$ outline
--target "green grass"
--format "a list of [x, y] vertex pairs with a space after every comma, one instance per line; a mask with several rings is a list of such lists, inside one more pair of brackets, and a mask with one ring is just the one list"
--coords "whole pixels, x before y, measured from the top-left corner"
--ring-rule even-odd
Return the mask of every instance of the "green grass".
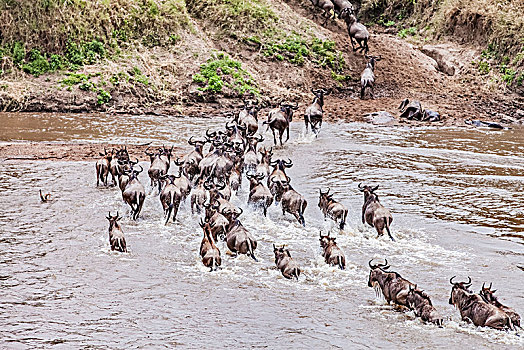
[[398, 35], [399, 37], [404, 39], [405, 38], [408, 36], [412, 36], [416, 35], [417, 31], [417, 28], [413, 27], [412, 27], [405, 29], [407, 28], [401, 29], [398, 33]]
[[345, 64], [342, 53], [336, 49], [336, 44], [332, 41], [315, 38], [310, 38], [306, 39], [296, 33], [294, 33], [276, 41], [269, 40], [262, 45], [262, 51], [265, 56], [273, 58], [279, 61], [285, 60], [297, 65], [303, 65], [308, 60], [322, 67], [328, 67], [338, 74], [344, 70]]
[[242, 95], [247, 92], [253, 93], [258, 96], [260, 95], [257, 85], [250, 74], [242, 68], [241, 63], [232, 59], [225, 53], [219, 52], [213, 54], [211, 58], [204, 64], [200, 65], [199, 73], [193, 74], [193, 81], [200, 85], [199, 91], [207, 91], [215, 94], [224, 92], [225, 87], [238, 94]]
[[97, 103], [100, 105], [102, 105], [110, 101], [111, 97], [112, 98], [110, 93], [102, 89], [98, 89], [97, 92]]

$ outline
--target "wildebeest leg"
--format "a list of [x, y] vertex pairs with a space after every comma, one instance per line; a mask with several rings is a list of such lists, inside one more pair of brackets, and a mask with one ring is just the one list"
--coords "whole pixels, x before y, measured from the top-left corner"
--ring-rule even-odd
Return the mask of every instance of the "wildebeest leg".
[[274, 140], [275, 147], [277, 144], [275, 132], [275, 129], [271, 128], [273, 134]]
[[309, 116], [305, 115], [304, 116], [304, 120], [306, 129], [306, 133], [308, 132], [309, 126], [309, 120], [310, 120]]
[[177, 221], [176, 220], [176, 217], [178, 212], [179, 206], [179, 204], [175, 204], [173, 210], [174, 208], [173, 215], [173, 222]]
[[264, 217], [267, 217], [267, 207], [265, 204], [263, 207], [263, 211]]
[[353, 52], [357, 51], [356, 50], [354, 45], [354, 41], [353, 37], [350, 36], [350, 40]]
[[365, 96], [365, 92], [366, 86], [362, 86], [364, 87], [361, 87], [360, 99], [363, 100]]
[[279, 131], [279, 138], [281, 147], [283, 147], [283, 143], [282, 139], [283, 135], [283, 131]]
[[364, 43], [365, 49], [364, 53], [367, 54], [369, 50], [368, 43], [368, 39], [364, 39]]
[[288, 127], [286, 129], [287, 136], [286, 139], [286, 143], [289, 139], [290, 134], [289, 130], [290, 128], [288, 124]]
[[385, 227], [391, 240], [395, 242], [395, 240], [392, 235], [389, 228], [389, 223], [386, 223]]

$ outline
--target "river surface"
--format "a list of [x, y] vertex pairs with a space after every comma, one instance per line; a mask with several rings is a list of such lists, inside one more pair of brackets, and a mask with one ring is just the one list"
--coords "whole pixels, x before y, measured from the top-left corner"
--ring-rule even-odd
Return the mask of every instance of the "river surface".
[[[524, 129], [497, 131], [486, 129], [381, 127], [358, 123], [325, 123], [318, 139], [303, 134], [303, 123], [292, 123], [290, 141], [274, 153], [294, 161], [288, 172], [294, 187], [309, 200], [305, 216], [307, 226], [303, 228], [289, 215], [283, 216], [279, 207], [272, 206], [266, 218], [246, 207], [247, 189], [243, 188], [232, 201], [245, 209], [241, 221], [258, 239], [257, 262], [243, 256], [232, 258], [221, 241], [222, 270], [211, 273], [202, 265], [198, 252], [202, 235], [197, 216], [190, 213], [189, 201], [180, 208], [177, 223], [165, 226], [160, 202], [144, 171], [140, 177], [149, 192], [139, 221], [132, 220], [117, 188], [96, 188], [95, 162], [49, 161], [0, 161], [0, 348], [15, 349], [35, 348], [50, 349], [92, 348], [102, 349], [169, 348], [237, 348], [304, 349], [327, 348], [356, 349], [448, 349], [460, 346], [477, 349], [522, 349], [524, 335], [474, 327], [460, 321], [459, 312], [448, 304], [451, 276], [474, 279], [472, 289], [478, 292], [483, 282], [493, 282], [501, 301], [524, 315], [524, 182]], [[207, 127], [220, 128], [225, 119], [197, 119], [142, 116], [0, 114], [0, 142], [39, 141], [127, 143], [132, 157], [134, 143], [174, 144], [189, 151], [186, 141], [190, 135], [202, 135]], [[387, 258], [393, 269], [426, 291], [445, 320], [444, 328], [424, 324], [410, 312], [399, 312], [376, 295], [367, 285], [370, 258]], [[393, 212], [392, 233], [398, 240], [394, 243], [360, 222], [362, 195], [357, 188], [358, 183], [379, 184], [380, 201]], [[348, 224], [341, 233], [332, 222], [324, 220], [317, 206], [319, 188], [328, 189], [349, 208]], [[284, 279], [274, 267], [272, 244], [286, 244], [304, 272], [298, 282]], [[346, 255], [347, 267], [344, 272], [324, 263], [318, 241], [319, 231], [331, 231]], [[129, 254], [114, 253], [109, 250], [107, 211], [121, 213]], [[37, 192], [41, 188], [54, 194], [52, 202], [41, 204]], [[272, 137], [267, 133], [265, 144], [270, 145]]]

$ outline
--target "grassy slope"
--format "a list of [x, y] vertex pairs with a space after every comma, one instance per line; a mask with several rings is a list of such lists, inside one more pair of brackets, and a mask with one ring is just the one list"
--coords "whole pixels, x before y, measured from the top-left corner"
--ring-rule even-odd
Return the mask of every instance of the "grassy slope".
[[[362, 62], [332, 41], [333, 33], [309, 20], [312, 9], [308, 4], [277, 0], [0, 0], [0, 22], [4, 23], [0, 37], [0, 109], [12, 110], [37, 109], [84, 111], [99, 109], [141, 112], [141, 108], [153, 109], [160, 105], [169, 105], [182, 112], [184, 107], [201, 101], [225, 103], [222, 97], [238, 97], [244, 92], [253, 92], [274, 100], [285, 98], [301, 101], [311, 86], [340, 86], [359, 77]], [[487, 50], [482, 67], [490, 69], [504, 67], [504, 75], [512, 77], [511, 84], [517, 84], [523, 63], [522, 38], [522, 6], [518, 0], [499, 1], [473, 0], [363, 0], [360, 13], [364, 21], [395, 21], [400, 28], [414, 26], [422, 36], [451, 36], [458, 41], [474, 42]], [[217, 51], [227, 52], [226, 56], [219, 55]], [[307, 7], [297, 11], [296, 6]]]

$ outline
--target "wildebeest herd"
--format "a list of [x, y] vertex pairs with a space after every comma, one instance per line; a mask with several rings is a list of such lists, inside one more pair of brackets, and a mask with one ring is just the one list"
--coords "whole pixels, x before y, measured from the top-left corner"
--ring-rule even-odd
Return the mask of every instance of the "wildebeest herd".
[[[240, 221], [244, 210], [229, 201], [244, 186], [244, 180], [249, 181], [247, 205], [266, 217], [268, 208], [274, 204], [280, 206], [283, 214], [290, 213], [300, 225], [306, 226], [305, 211], [308, 205], [306, 200], [291, 184], [291, 179], [286, 171], [294, 165], [290, 159], [273, 158], [273, 149], [260, 145], [264, 138], [257, 133], [259, 128], [258, 113], [262, 108], [257, 101], [244, 101], [244, 108], [220, 130], [208, 130], [200, 137], [193, 136], [187, 141], [194, 149], [182, 157], [174, 157], [173, 147], [148, 147], [145, 152], [150, 161], [148, 172], [152, 194], [157, 194], [162, 205], [166, 225], [176, 220], [180, 204], [190, 197], [190, 206], [192, 214], [203, 214], [200, 220], [203, 236], [199, 251], [203, 265], [213, 271], [220, 269], [223, 261], [217, 242], [222, 239], [233, 256], [244, 254], [256, 261], [257, 239]], [[478, 295], [469, 290], [472, 282], [455, 282], [451, 278], [452, 289], [449, 303], [458, 308], [463, 320], [469, 321], [478, 326], [487, 326], [499, 329], [513, 329], [520, 325], [520, 316], [512, 309], [501, 304], [494, 295], [494, 291], [484, 286]], [[381, 292], [386, 301], [411, 310], [424, 321], [442, 325], [443, 319], [434, 307], [429, 296], [415, 284], [403, 278], [397, 272], [388, 272], [389, 266], [386, 259], [385, 265], [369, 262], [370, 272], [368, 286]], [[137, 176], [144, 170], [137, 160], [132, 161], [126, 147], [118, 150], [105, 151], [96, 163], [97, 185], [108, 185], [109, 173], [112, 177], [112, 185], [119, 187], [124, 201], [131, 207], [131, 219], [138, 220], [146, 197], [146, 189]], [[362, 222], [375, 228], [379, 238], [386, 231], [391, 240], [395, 241], [390, 229], [393, 219], [391, 212], [381, 204], [376, 193], [379, 186], [373, 186], [358, 184], [358, 189], [363, 193]], [[286, 133], [286, 142], [289, 137], [289, 125], [298, 106], [281, 102], [276, 108], [269, 110], [267, 121], [261, 123], [273, 132], [275, 146], [283, 144], [282, 135]], [[320, 189], [318, 206], [324, 217], [333, 220], [340, 230], [344, 230], [348, 214], [347, 207], [334, 199], [329, 189]], [[286, 246], [273, 244], [275, 264], [284, 277], [299, 279], [301, 269]], [[336, 244], [336, 238], [321, 232], [319, 240], [323, 258], [327, 264], [345, 269], [346, 259], [343, 250]], [[114, 217], [109, 212], [109, 241], [112, 250], [126, 252], [127, 248], [123, 231], [118, 222], [121, 218], [118, 213]], [[314, 114], [311, 109], [318, 108], [318, 102], [329, 91], [317, 89], [312, 106], [306, 108], [304, 116], [306, 127]], [[176, 174], [169, 174], [172, 162], [179, 168]], [[275, 130], [280, 137], [277, 141]]]

